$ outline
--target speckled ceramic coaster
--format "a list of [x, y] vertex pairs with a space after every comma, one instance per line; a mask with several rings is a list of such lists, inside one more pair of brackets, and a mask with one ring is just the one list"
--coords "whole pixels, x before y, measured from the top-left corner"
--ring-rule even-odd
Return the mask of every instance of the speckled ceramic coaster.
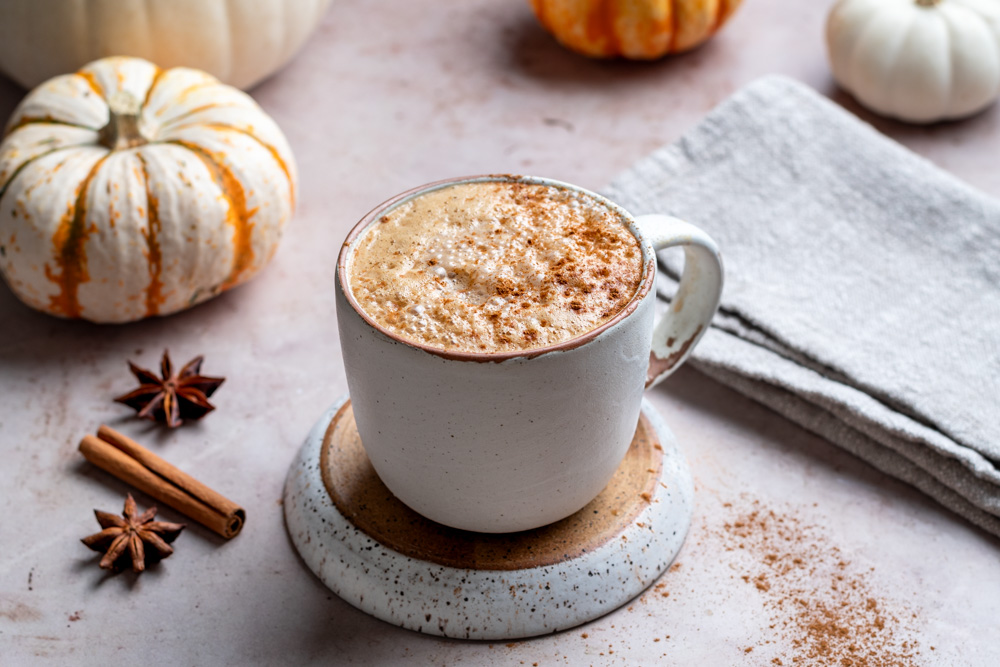
[[636, 434], [621, 466], [601, 494], [576, 514], [543, 528], [508, 534], [482, 534], [453, 529], [430, 521], [405, 506], [382, 484], [364, 452], [346, 396], [326, 412], [311, 431], [289, 471], [284, 494], [285, 519], [292, 540], [305, 562], [330, 589], [359, 609], [404, 628], [447, 637], [492, 640], [522, 638], [567, 629], [610, 612], [638, 595], [667, 568], [681, 547], [690, 523], [694, 484], [672, 433], [645, 399]]

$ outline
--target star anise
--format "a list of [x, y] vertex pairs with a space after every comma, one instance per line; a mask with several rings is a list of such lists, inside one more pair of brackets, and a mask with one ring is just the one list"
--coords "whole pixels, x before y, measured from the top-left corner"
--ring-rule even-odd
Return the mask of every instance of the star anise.
[[186, 525], [153, 520], [157, 512], [157, 507], [151, 507], [141, 514], [137, 516], [137, 507], [132, 495], [128, 494], [124, 507], [123, 517], [94, 509], [95, 514], [103, 530], [80, 540], [94, 551], [106, 552], [99, 564], [102, 569], [119, 570], [126, 561], [130, 561], [134, 572], [144, 572], [147, 558], [146, 544], [151, 548], [149, 555], [151, 563], [172, 555], [173, 550], [169, 543], [175, 540]]
[[216, 408], [207, 400], [223, 382], [224, 378], [208, 377], [199, 374], [203, 359], [200, 355], [188, 363], [175, 376], [168, 352], [164, 351], [161, 363], [161, 380], [153, 372], [138, 367], [129, 361], [129, 368], [141, 384], [136, 390], [113, 399], [138, 411], [138, 417], [166, 424], [170, 428], [180, 426], [184, 420], [197, 420]]

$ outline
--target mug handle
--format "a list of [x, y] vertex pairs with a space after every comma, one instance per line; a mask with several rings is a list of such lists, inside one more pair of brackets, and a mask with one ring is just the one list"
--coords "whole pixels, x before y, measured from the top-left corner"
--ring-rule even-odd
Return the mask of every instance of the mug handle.
[[650, 242], [655, 252], [671, 247], [683, 246], [685, 251], [684, 269], [677, 292], [669, 308], [655, 325], [645, 388], [650, 388], [672, 374], [687, 358], [695, 345], [707, 329], [719, 305], [723, 283], [723, 263], [717, 245], [709, 235], [695, 226], [671, 216], [656, 214], [635, 217], [635, 222], [643, 236]]

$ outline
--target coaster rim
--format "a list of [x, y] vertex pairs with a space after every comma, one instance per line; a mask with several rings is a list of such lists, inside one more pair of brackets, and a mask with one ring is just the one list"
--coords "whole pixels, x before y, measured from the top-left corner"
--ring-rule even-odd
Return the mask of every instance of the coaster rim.
[[619, 539], [611, 540], [576, 557], [555, 563], [511, 570], [459, 568], [410, 557], [393, 551], [358, 527], [342, 514], [326, 489], [320, 459], [328, 428], [349, 397], [344, 395], [315, 424], [290, 467], [284, 490], [285, 524], [295, 547], [307, 565], [330, 590], [357, 608], [384, 621], [411, 630], [444, 637], [487, 640], [524, 638], [569, 629], [617, 609], [646, 589], [667, 569], [680, 550], [692, 520], [693, 480], [673, 434], [650, 403], [643, 398], [642, 414], [649, 420], [662, 450], [660, 473], [651, 502], [624, 528]]

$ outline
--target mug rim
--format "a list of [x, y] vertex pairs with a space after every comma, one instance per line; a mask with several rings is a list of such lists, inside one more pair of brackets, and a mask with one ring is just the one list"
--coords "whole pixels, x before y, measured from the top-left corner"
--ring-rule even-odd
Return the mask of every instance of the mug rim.
[[[579, 186], [549, 178], [509, 174], [486, 174], [473, 176], [449, 178], [414, 187], [383, 202], [371, 210], [352, 228], [343, 242], [338, 256], [337, 273], [340, 290], [353, 310], [372, 328], [394, 341], [448, 360], [484, 362], [500, 362], [518, 358], [529, 359], [553, 352], [570, 350], [587, 344], [631, 315], [648, 295], [654, 283], [656, 270], [656, 258], [632, 215], [621, 206], [601, 195]], [[491, 182], [508, 183], [526, 183], [552, 186], [582, 193], [602, 204], [625, 220], [627, 228], [640, 244], [643, 265], [640, 285], [626, 305], [607, 321], [596, 327], [567, 340], [547, 346], [507, 352], [472, 352], [442, 349], [404, 338], [380, 325], [362, 309], [349, 286], [347, 265], [351, 250], [356, 242], [377, 219], [410, 200], [427, 193], [454, 185]]]

